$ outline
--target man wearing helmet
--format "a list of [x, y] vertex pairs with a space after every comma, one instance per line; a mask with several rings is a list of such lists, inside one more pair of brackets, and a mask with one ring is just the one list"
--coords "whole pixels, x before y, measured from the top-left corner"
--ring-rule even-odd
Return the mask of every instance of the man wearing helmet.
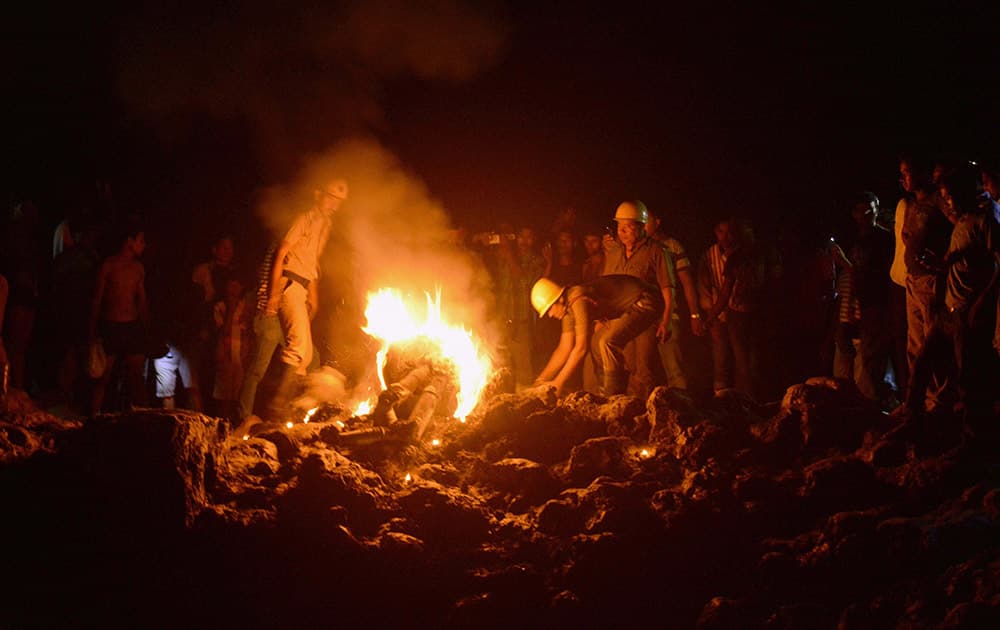
[[546, 278], [541, 278], [534, 284], [531, 294], [532, 305], [541, 317], [548, 316], [561, 321], [560, 342], [535, 382], [536, 386], [553, 386], [561, 392], [567, 381], [577, 371], [590, 348], [596, 374], [605, 395], [625, 393], [627, 382], [624, 357], [624, 347], [638, 335], [662, 319], [664, 305], [661, 293], [657, 288], [633, 276], [623, 275], [607, 275], [590, 282], [565, 288]]
[[277, 314], [286, 340], [280, 355], [282, 367], [277, 389], [267, 411], [272, 420], [280, 416], [292, 393], [299, 376], [303, 375], [312, 357], [311, 318], [316, 311], [316, 281], [319, 275], [319, 257], [329, 237], [332, 217], [348, 195], [348, 185], [344, 179], [333, 179], [314, 191], [314, 206], [297, 218], [276, 249], [271, 270], [269, 295], [264, 313], [269, 316]]
[[640, 200], [622, 202], [617, 209], [613, 219], [617, 222], [617, 240], [609, 237], [605, 239], [606, 258], [603, 275], [622, 274], [636, 277], [658, 288], [662, 296], [664, 307], [661, 320], [647, 330], [640, 331], [627, 353], [633, 368], [631, 392], [644, 397], [649, 395], [653, 388], [666, 382], [666, 377], [657, 342], [666, 343], [672, 335], [671, 320], [673, 309], [673, 297], [676, 283], [673, 259], [659, 243], [646, 235], [645, 227], [648, 217], [647, 209]]

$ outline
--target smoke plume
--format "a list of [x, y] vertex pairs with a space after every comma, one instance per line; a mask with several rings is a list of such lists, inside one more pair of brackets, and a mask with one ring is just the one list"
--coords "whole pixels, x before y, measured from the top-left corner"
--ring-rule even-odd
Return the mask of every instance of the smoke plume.
[[167, 139], [194, 114], [242, 123], [251, 135], [261, 162], [272, 173], [283, 175], [282, 168], [304, 150], [320, 150], [341, 138], [380, 129], [385, 123], [379, 97], [387, 79], [414, 77], [427, 80], [466, 80], [496, 61], [504, 50], [507, 28], [498, 11], [484, 3], [467, 3], [456, 0], [430, 0], [418, 3], [385, 0], [361, 2], [283, 3], [248, 1], [232, 3], [139, 3], [120, 25], [118, 83], [121, 97], [131, 115], [156, 125]]

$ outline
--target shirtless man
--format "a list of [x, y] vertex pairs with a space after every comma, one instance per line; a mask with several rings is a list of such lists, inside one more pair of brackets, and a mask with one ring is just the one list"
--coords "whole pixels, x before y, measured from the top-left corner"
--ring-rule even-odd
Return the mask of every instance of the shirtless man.
[[120, 251], [106, 259], [99, 270], [91, 312], [89, 334], [91, 341], [101, 338], [107, 355], [107, 365], [104, 373], [95, 385], [91, 402], [92, 416], [100, 413], [106, 387], [110, 379], [116, 359], [120, 356], [124, 358], [126, 369], [126, 380], [129, 402], [134, 406], [144, 405], [143, 363], [145, 357], [143, 347], [143, 328], [148, 320], [148, 309], [144, 285], [144, 268], [139, 259], [146, 247], [144, 232], [139, 228], [133, 228], [125, 234]]

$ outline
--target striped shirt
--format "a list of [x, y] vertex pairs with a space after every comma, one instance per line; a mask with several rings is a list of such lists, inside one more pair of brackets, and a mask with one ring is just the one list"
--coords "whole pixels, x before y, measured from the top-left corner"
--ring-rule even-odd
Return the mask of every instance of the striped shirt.
[[265, 312], [270, 293], [270, 284], [273, 261], [277, 247], [277, 243], [272, 242], [267, 249], [263, 260], [258, 268], [257, 275], [256, 306], [255, 314], [260, 314]]

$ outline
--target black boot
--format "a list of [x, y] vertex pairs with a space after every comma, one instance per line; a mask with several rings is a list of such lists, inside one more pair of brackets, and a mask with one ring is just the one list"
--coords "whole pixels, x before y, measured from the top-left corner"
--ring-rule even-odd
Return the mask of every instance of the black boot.
[[284, 422], [290, 411], [289, 404], [297, 392], [299, 381], [296, 367], [281, 362], [281, 365], [277, 385], [273, 396], [267, 408], [267, 420], [271, 422]]

